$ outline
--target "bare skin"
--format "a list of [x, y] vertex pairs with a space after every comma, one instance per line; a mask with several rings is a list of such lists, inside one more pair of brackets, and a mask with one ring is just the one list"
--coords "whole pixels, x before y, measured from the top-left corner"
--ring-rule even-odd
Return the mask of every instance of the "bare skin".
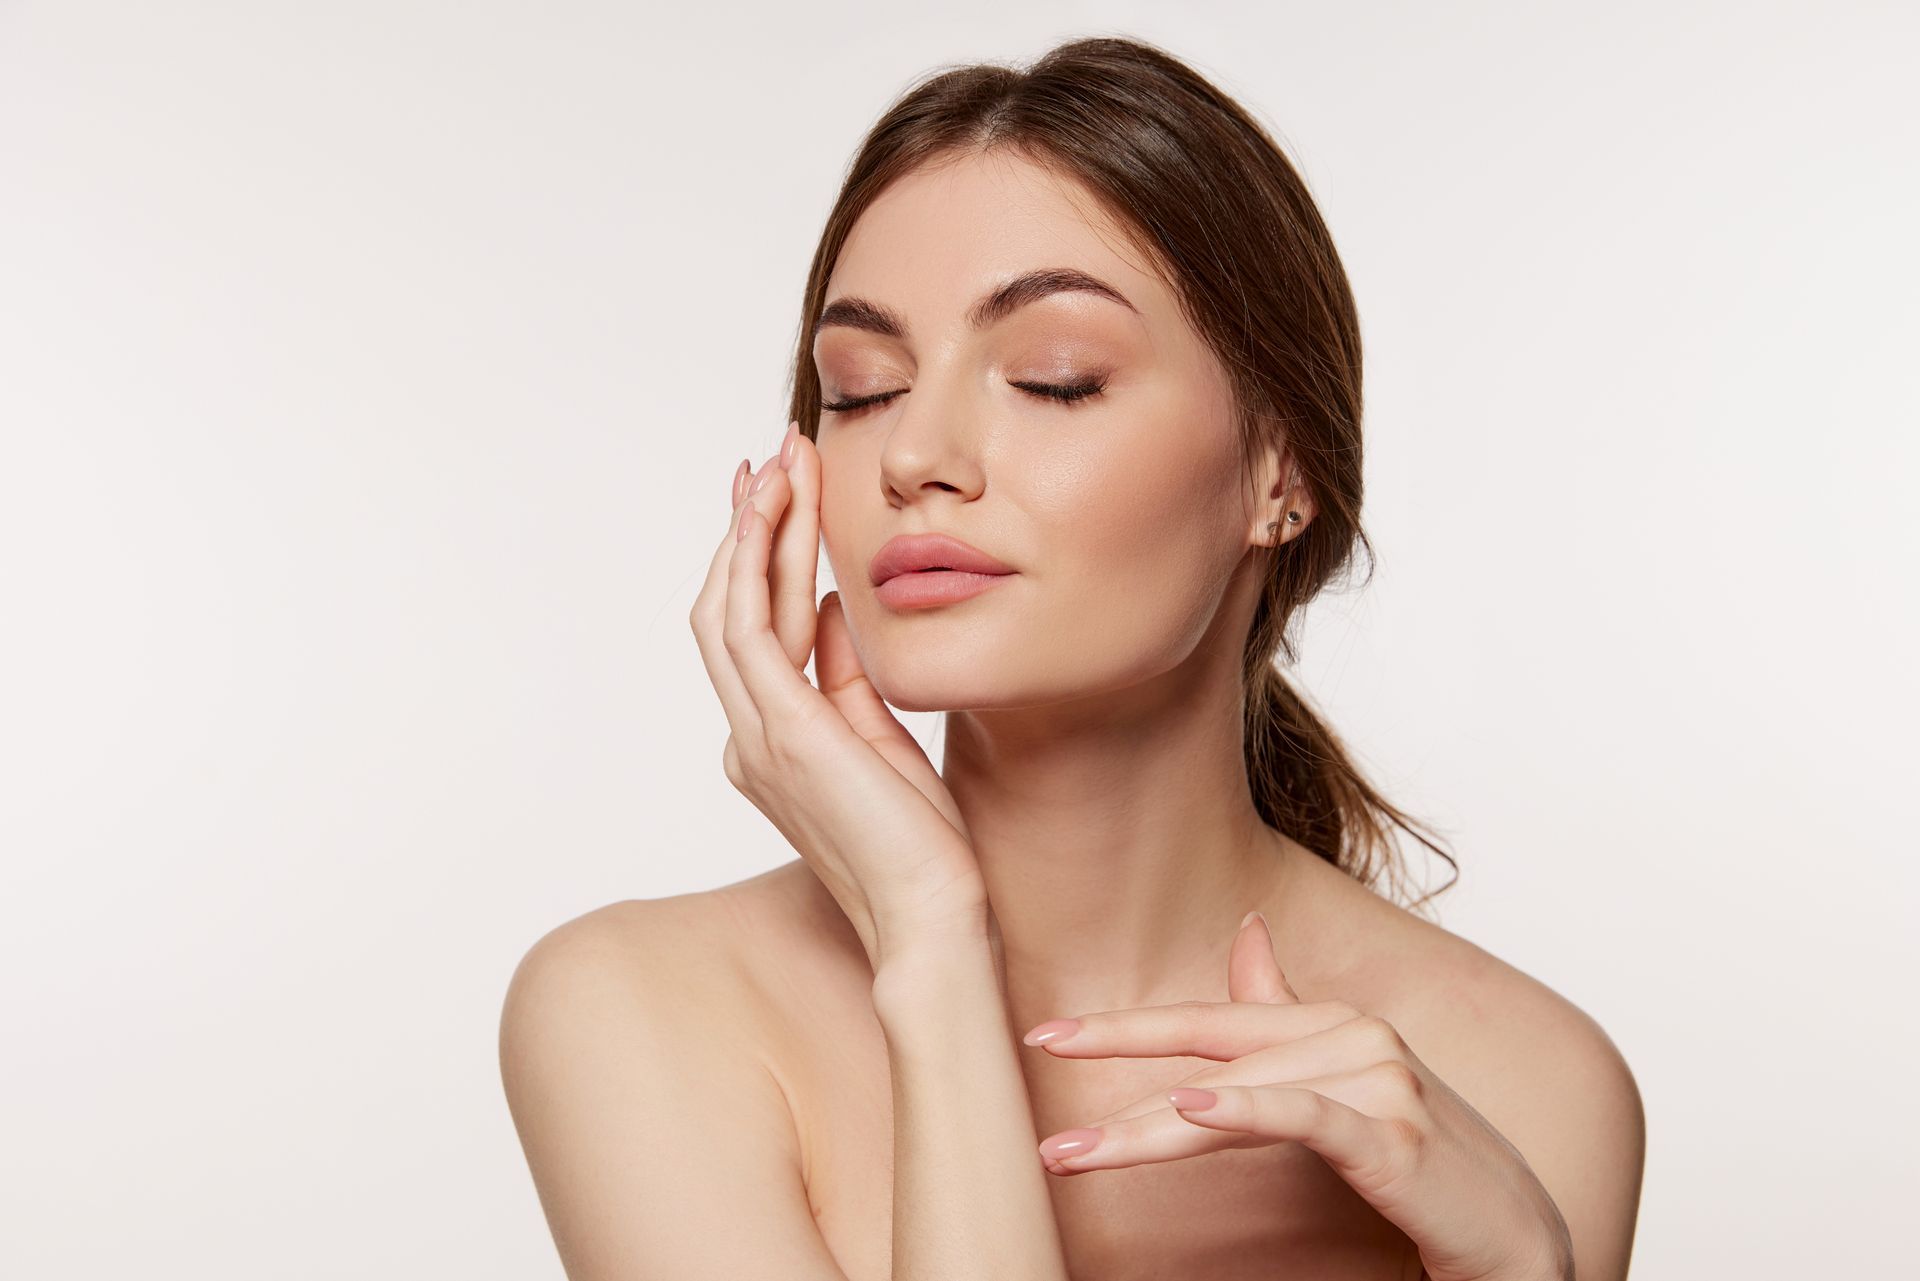
[[[789, 660], [803, 664], [812, 641], [783, 623], [813, 617], [813, 511], [842, 592], [837, 667], [850, 635], [866, 680], [893, 708], [951, 708], [939, 800], [958, 809], [1000, 934], [1002, 991], [911, 956], [930, 922], [870, 919], [844, 865], [823, 883], [808, 855], [751, 880], [704, 893], [616, 904], [561, 926], [528, 953], [509, 993], [501, 1040], [508, 1095], [561, 1254], [574, 1280], [765, 1272], [814, 1281], [890, 1279], [896, 1158], [889, 1047], [910, 1037], [918, 1103], [991, 1096], [994, 1109], [929, 1109], [906, 1148], [918, 1177], [905, 1221], [924, 1276], [972, 1254], [951, 1239], [997, 1226], [951, 1210], [982, 1183], [942, 1164], [990, 1131], [992, 1183], [1013, 1184], [1022, 1124], [1039, 1137], [1093, 1122], [1203, 1066], [1190, 1058], [1062, 1060], [1043, 1048], [1016, 1047], [1030, 1119], [1010, 1090], [943, 1063], [948, 1049], [1091, 1011], [1228, 999], [1226, 954], [1243, 913], [1264, 911], [1285, 973], [1304, 1002], [1341, 1000], [1391, 1022], [1418, 1057], [1520, 1151], [1567, 1221], [1582, 1281], [1624, 1278], [1639, 1190], [1643, 1119], [1630, 1072], [1597, 1024], [1532, 978], [1386, 901], [1269, 828], [1255, 814], [1241, 761], [1238, 653], [1258, 595], [1257, 561], [1304, 527], [1275, 519], [1312, 508], [1279, 451], [1245, 475], [1220, 369], [1160, 282], [1078, 192], [1028, 163], [994, 156], [906, 176], [864, 212], [837, 263], [827, 297], [872, 299], [905, 319], [908, 336], [830, 327], [814, 350], [829, 399], [895, 394], [855, 414], [831, 415], [787, 467], [762, 466], [754, 499], [777, 526], [768, 579]], [[1068, 1276], [1091, 1278], [1418, 1278], [1422, 1263], [1411, 1242], [1302, 1145], [1289, 1142], [1044, 1179]], [[886, 538], [933, 529], [963, 537], [1018, 571], [984, 595], [944, 609], [896, 612], [876, 599], [864, 567]], [[1080, 292], [1040, 297], [980, 329], [975, 300], [1018, 273], [1057, 266], [1115, 284], [1126, 304]], [[1103, 396], [1071, 409], [1017, 391], [1017, 381], [1069, 383], [1097, 368]], [[892, 956], [930, 981], [877, 1019], [876, 971]], [[1061, 1268], [1029, 1218], [1026, 1256]], [[1547, 1276], [1520, 1268], [1487, 1281]]]
[[[800, 860], [714, 891], [609, 905], [563, 926], [542, 943], [557, 966], [621, 964], [659, 983], [658, 957], [679, 955], [671, 982], [699, 998], [688, 1010], [702, 1038], [734, 1047], [764, 1066], [762, 1106], [738, 1111], [791, 1125], [782, 1145], [784, 1173], [802, 1194], [827, 1251], [849, 1281], [888, 1281], [892, 1149], [887, 1049], [873, 1009], [868, 958], [837, 905]], [[1343, 999], [1389, 1018], [1426, 1062], [1519, 1147], [1559, 1203], [1583, 1249], [1583, 1276], [1623, 1276], [1634, 1222], [1643, 1139], [1631, 1076], [1601, 1027], [1550, 989], [1463, 939], [1388, 902], [1282, 837], [1283, 890], [1247, 904], [1267, 914], [1287, 976], [1305, 1000]], [[1280, 1266], [1301, 1277], [1416, 1281], [1421, 1265], [1408, 1240], [1300, 1145], [1286, 1145], [1051, 1179], [1049, 1185], [1072, 1276], [1112, 1281], [1180, 1276], [1199, 1281], [1268, 1281]], [[1022, 1048], [1037, 1135], [1084, 1124], [1201, 1065], [1199, 1060], [1056, 1060], [1039, 1048]], [[717, 1215], [713, 1230], [784, 1241], [748, 1201]], [[1153, 1000], [1225, 1000], [1225, 979], [1155, 994]], [[1035, 1005], [1011, 1012], [1019, 1029], [1074, 1011]], [[701, 1161], [697, 1147], [672, 1154], [676, 1164]], [[628, 1201], [643, 1215], [649, 1202], [636, 1188]], [[723, 1143], [727, 1127], [715, 1118], [709, 1131]], [[618, 1191], [598, 1188], [594, 1199], [622, 1200]], [[564, 1224], [569, 1208], [548, 1205]]]

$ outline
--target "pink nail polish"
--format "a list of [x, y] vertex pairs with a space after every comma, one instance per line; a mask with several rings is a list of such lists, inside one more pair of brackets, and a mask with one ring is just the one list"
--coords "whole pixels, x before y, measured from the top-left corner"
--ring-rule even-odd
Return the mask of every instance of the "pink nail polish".
[[1044, 1156], [1057, 1160], [1064, 1160], [1090, 1152], [1097, 1146], [1103, 1136], [1102, 1130], [1082, 1127], [1067, 1130], [1051, 1136], [1040, 1144], [1040, 1151]]
[[732, 486], [732, 504], [737, 506], [741, 498], [743, 485], [750, 469], [750, 460], [743, 457], [734, 474]]
[[750, 487], [748, 493], [756, 493], [765, 486], [771, 475], [771, 470], [762, 470]]
[[744, 541], [749, 529], [749, 524], [755, 512], [752, 502], [748, 501], [742, 511], [737, 529], [736, 542]]
[[1183, 1087], [1170, 1090], [1167, 1097], [1173, 1106], [1184, 1111], [1198, 1111], [1207, 1109], [1216, 1105], [1218, 1097], [1214, 1091], [1198, 1088]]
[[796, 447], [795, 442], [798, 435], [797, 421], [789, 424], [779, 456], [779, 466], [784, 470], [789, 470]]
[[1061, 1041], [1071, 1036], [1081, 1029], [1080, 1020], [1068, 1018], [1050, 1020], [1039, 1025], [1030, 1030], [1023, 1039], [1024, 1044], [1035, 1046]]

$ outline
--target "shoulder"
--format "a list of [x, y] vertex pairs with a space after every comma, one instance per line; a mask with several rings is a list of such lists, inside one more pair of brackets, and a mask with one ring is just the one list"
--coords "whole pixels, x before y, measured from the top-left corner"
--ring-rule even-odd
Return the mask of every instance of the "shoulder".
[[1415, 1054], [1520, 1152], [1567, 1219], [1577, 1254], [1577, 1275], [1594, 1278], [1625, 1277], [1636, 1218], [1645, 1155], [1645, 1116], [1637, 1081], [1623, 1053], [1600, 1023], [1579, 1005], [1530, 974], [1441, 927], [1407, 913], [1409, 995], [1389, 1017]]
[[715, 901], [704, 894], [614, 902], [563, 922], [533, 941], [518, 963], [507, 986], [499, 1021], [499, 1054], [503, 1083], [517, 1116], [536, 1116], [562, 1093], [582, 1098], [627, 1078], [639, 1063], [690, 1061], [711, 1046], [738, 1064], [757, 1058], [740, 1006], [740, 967]]
[[[508, 985], [499, 1023], [500, 1070], [510, 1111], [567, 1274], [580, 1277], [665, 1274], [768, 1275], [778, 1258], [793, 1276], [840, 1277], [817, 1231], [804, 1184], [798, 1135], [786, 1092], [769, 1062], [736, 900], [724, 890], [608, 904], [551, 928], [526, 950]], [[754, 1224], [715, 1240], [709, 1225], [741, 1200], [756, 1207]]]
[[865, 958], [851, 927], [804, 863], [796, 860], [765, 873], [713, 889], [658, 898], [617, 901], [567, 920], [542, 935], [524, 952], [508, 985], [500, 1017], [501, 1065], [510, 1078], [520, 1059], [578, 1035], [638, 1037], [650, 1030], [690, 1032], [735, 1055], [750, 1056], [779, 1078], [780, 1033], [795, 985], [845, 972], [853, 957]]
[[708, 1033], [737, 1033], [755, 986], [753, 950], [748, 941], [756, 925], [764, 927], [779, 911], [768, 892], [767, 875], [718, 888], [658, 898], [622, 900], [602, 906], [557, 925], [531, 943], [510, 979], [502, 1013], [503, 1048], [519, 1033], [536, 1032], [559, 1020], [616, 1013], [645, 1014], [654, 1019], [697, 1018]]

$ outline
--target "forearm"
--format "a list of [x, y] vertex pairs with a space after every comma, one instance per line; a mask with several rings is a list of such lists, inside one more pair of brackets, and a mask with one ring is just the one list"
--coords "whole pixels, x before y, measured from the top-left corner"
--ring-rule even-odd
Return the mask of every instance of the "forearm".
[[873, 997], [890, 1055], [894, 1118], [893, 1281], [987, 1281], [1010, 1277], [1043, 1281], [1065, 1281], [1068, 1276], [1032, 1121], [1031, 1109], [989, 940], [940, 940], [887, 959], [876, 972]]

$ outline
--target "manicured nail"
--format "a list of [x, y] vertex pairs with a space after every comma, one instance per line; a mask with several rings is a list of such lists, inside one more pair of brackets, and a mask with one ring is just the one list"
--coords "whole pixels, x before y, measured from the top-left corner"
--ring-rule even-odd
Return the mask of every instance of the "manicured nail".
[[734, 475], [732, 489], [732, 506], [738, 506], [742, 495], [742, 487], [750, 469], [750, 460], [743, 457]]
[[1063, 1160], [1084, 1154], [1096, 1147], [1103, 1136], [1102, 1130], [1090, 1128], [1073, 1128], [1054, 1135], [1041, 1142], [1039, 1150], [1044, 1156], [1057, 1160]]
[[1262, 921], [1264, 926], [1266, 923], [1263, 913], [1255, 910], [1247, 913], [1242, 920], [1239, 928], [1243, 929], [1257, 917]]
[[1031, 1029], [1023, 1039], [1024, 1043], [1031, 1046], [1037, 1046], [1064, 1040], [1079, 1031], [1081, 1027], [1080, 1020], [1070, 1018], [1049, 1020]]
[[798, 435], [798, 427], [797, 422], [791, 422], [787, 430], [779, 456], [779, 466], [784, 470], [789, 470], [796, 447], [795, 442]]
[[737, 542], [744, 541], [749, 529], [749, 524], [755, 512], [752, 502], [748, 501], [743, 508], [739, 521], [736, 538]]
[[1208, 1109], [1216, 1105], [1218, 1097], [1214, 1091], [1196, 1088], [1183, 1087], [1170, 1090], [1167, 1096], [1173, 1106], [1183, 1111], [1196, 1111]]

